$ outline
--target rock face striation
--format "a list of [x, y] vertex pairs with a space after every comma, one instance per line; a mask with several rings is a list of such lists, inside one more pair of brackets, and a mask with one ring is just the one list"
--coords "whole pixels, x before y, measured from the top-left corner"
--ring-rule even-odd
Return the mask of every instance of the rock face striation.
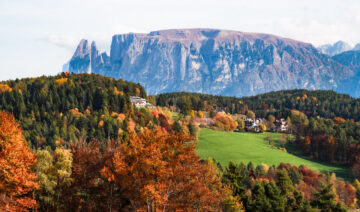
[[106, 53], [99, 53], [94, 42], [90, 46], [86, 40], [81, 41], [69, 63], [69, 71], [77, 73], [97, 73], [113, 77], [141, 83], [151, 95], [166, 92], [182, 91], [197, 92], [220, 95], [235, 96], [247, 96], [277, 90], [301, 88], [308, 89], [330, 89], [342, 92], [349, 93], [348, 88], [342, 84], [355, 75], [355, 71], [323, 54], [310, 44], [267, 34], [248, 33], [228, 30], [204, 29], [181, 29], [177, 30], [169, 30], [155, 31], [148, 34], [129, 34], [113, 35], [109, 58]]

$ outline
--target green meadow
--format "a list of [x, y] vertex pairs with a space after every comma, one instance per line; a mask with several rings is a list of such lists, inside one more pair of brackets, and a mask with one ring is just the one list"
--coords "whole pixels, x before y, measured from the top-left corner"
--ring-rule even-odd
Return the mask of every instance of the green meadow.
[[326, 173], [327, 171], [336, 173], [337, 176], [349, 179], [349, 169], [328, 164], [314, 161], [304, 158], [296, 156], [278, 149], [270, 146], [264, 138], [269, 135], [272, 135], [275, 142], [280, 134], [276, 133], [247, 133], [227, 132], [217, 131], [209, 129], [201, 129], [199, 137], [197, 152], [200, 157], [205, 159], [210, 157], [213, 158], [223, 166], [227, 166], [228, 162], [231, 161], [238, 163], [242, 162], [246, 164], [251, 161], [256, 165], [264, 163], [270, 166], [273, 165], [277, 166], [282, 162], [288, 163], [294, 165], [304, 165], [314, 170]]

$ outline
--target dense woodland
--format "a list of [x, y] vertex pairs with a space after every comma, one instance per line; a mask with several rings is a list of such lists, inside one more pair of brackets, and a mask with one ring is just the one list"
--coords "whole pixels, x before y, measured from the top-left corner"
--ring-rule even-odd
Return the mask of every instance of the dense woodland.
[[[129, 104], [129, 96], [134, 95], [138, 95], [146, 98], [146, 93], [143, 87], [138, 84], [123, 81], [97, 75], [68, 75], [64, 73], [55, 77], [43, 77], [10, 81], [0, 86], [0, 109], [12, 113], [21, 124], [26, 139], [35, 147], [43, 145], [55, 148], [55, 141], [59, 138], [66, 140], [76, 140], [80, 137], [89, 140], [89, 139], [110, 140], [118, 137], [118, 132], [120, 128], [126, 129], [129, 118], [136, 119], [135, 114]], [[1, 92], [1, 87], [3, 91], [6, 91], [6, 85], [11, 92]], [[121, 119], [126, 119], [124, 125]], [[138, 123], [146, 124], [144, 120]], [[151, 119], [148, 114], [148, 119]]]
[[[242, 163], [237, 165], [232, 162], [222, 171], [222, 179], [225, 184], [229, 185], [232, 190], [235, 197], [241, 200], [246, 211], [312, 211], [318, 208], [322, 211], [346, 211], [346, 206], [356, 206], [356, 198], [359, 198], [359, 195], [351, 184], [335, 177], [334, 175], [327, 175], [318, 173], [303, 166], [298, 167], [283, 163], [276, 167], [275, 166], [269, 167], [264, 164], [255, 167], [251, 162], [246, 165]], [[355, 186], [360, 185], [357, 180]]]
[[[257, 166], [231, 163], [226, 167], [222, 167], [212, 159], [202, 160], [195, 153], [197, 134], [199, 130], [196, 120], [204, 118], [203, 110], [213, 117], [211, 124], [215, 129], [231, 131], [237, 128], [239, 123], [229, 114], [218, 113], [214, 110], [224, 109], [230, 112], [248, 114], [252, 109], [257, 116], [258, 110], [251, 107], [251, 102], [245, 99], [193, 94], [166, 94], [148, 98], [145, 91], [140, 85], [97, 75], [78, 75], [65, 73], [54, 77], [43, 77], [10, 81], [0, 83], [0, 129], [0, 210], [7, 211], [160, 211], [318, 211], [345, 211], [350, 208], [357, 208], [360, 195], [360, 182], [351, 184], [330, 174], [322, 174], [303, 167], [299, 167], [283, 164], [277, 167], [269, 167], [264, 164]], [[303, 154], [322, 160], [330, 160], [347, 165], [356, 165], [357, 161], [349, 150], [348, 145], [357, 145], [360, 131], [355, 122], [341, 118], [324, 119], [289, 108], [279, 108], [279, 111], [288, 111], [288, 119], [296, 139], [296, 145], [300, 146]], [[129, 101], [129, 95], [143, 97], [182, 112], [185, 116], [180, 115], [175, 117], [164, 107], [136, 109]], [[261, 110], [277, 116], [281, 113], [273, 110]], [[308, 101], [303, 94], [295, 101]], [[346, 143], [341, 150], [341, 139]], [[333, 154], [323, 155], [322, 150]]]
[[331, 91], [325, 91], [319, 90], [315, 91], [303, 90], [288, 90], [284, 91], [279, 91], [248, 97], [239, 98], [233, 97], [206, 95], [208, 94], [188, 93], [183, 92], [160, 94], [156, 96], [156, 101], [159, 106], [175, 106], [185, 113], [189, 110], [205, 110], [209, 111], [217, 109], [233, 114], [238, 113], [245, 114], [248, 110], [252, 110], [258, 118], [267, 118], [270, 113], [277, 118], [282, 118], [291, 115], [291, 110], [298, 110], [303, 112], [310, 117], [315, 117], [319, 116], [325, 118], [330, 118], [341, 117], [347, 119], [352, 119], [356, 121], [360, 121], [360, 99], [351, 98], [349, 95], [341, 94]]
[[318, 160], [324, 161], [351, 167], [353, 171], [353, 177], [360, 177], [359, 169], [360, 165], [360, 124], [338, 117], [333, 119], [315, 118], [311, 117], [310, 119], [303, 113], [294, 109], [288, 119], [291, 124], [291, 130], [295, 137], [296, 144], [302, 152], [302, 154]]

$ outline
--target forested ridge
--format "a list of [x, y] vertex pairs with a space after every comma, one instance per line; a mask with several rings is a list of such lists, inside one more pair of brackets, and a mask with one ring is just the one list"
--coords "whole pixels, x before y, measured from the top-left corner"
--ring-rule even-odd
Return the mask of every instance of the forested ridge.
[[[126, 115], [130, 114], [135, 115], [132, 111], [129, 96], [133, 96], [138, 95], [146, 98], [146, 93], [143, 87], [137, 84], [98, 75], [91, 75], [85, 74], [79, 75], [62, 73], [64, 74], [52, 77], [42, 77], [8, 81], [1, 84], [2, 92], [0, 88], [0, 109], [12, 113], [16, 119], [21, 123], [21, 127], [24, 131], [25, 138], [33, 145], [37, 147], [41, 145], [55, 147], [55, 141], [59, 138], [66, 140], [73, 140], [81, 137], [85, 139], [112, 139], [117, 138], [119, 128], [127, 128], [119, 120], [118, 116], [112, 116], [111, 113], [125, 114]], [[5, 92], [7, 89], [12, 92]]]
[[341, 117], [347, 119], [352, 119], [356, 121], [360, 121], [360, 99], [353, 98], [345, 94], [340, 94], [333, 91], [319, 90], [314, 91], [306, 90], [286, 90], [282, 91], [277, 91], [249, 97], [238, 98], [234, 97], [208, 95], [206, 94], [180, 92], [176, 93], [170, 93], [160, 94], [156, 96], [157, 104], [161, 106], [179, 106], [188, 104], [195, 110], [220, 109], [232, 114], [237, 113], [246, 113], [248, 109], [256, 113], [256, 117], [265, 118], [270, 114], [275, 115], [276, 118], [288, 117], [291, 113], [290, 110], [298, 110], [303, 112], [310, 117], [315, 117], [319, 116], [325, 118]]

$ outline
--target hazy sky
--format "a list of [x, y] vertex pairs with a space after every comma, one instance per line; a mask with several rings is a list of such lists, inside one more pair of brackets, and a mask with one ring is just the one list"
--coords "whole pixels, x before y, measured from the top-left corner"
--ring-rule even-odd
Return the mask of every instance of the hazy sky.
[[0, 80], [43, 75], [52, 75], [61, 71], [63, 64], [69, 60], [81, 38], [85, 38], [96, 41], [101, 50], [109, 50], [112, 34], [132, 32], [147, 32], [161, 29], [178, 28], [213, 28], [228, 29], [251, 32], [258, 32], [269, 33], [304, 41], [318, 45], [343, 40], [352, 45], [360, 42], [360, 0], [216, 0], [130, 0], [126, 1], [118, 0], [0, 0]]

